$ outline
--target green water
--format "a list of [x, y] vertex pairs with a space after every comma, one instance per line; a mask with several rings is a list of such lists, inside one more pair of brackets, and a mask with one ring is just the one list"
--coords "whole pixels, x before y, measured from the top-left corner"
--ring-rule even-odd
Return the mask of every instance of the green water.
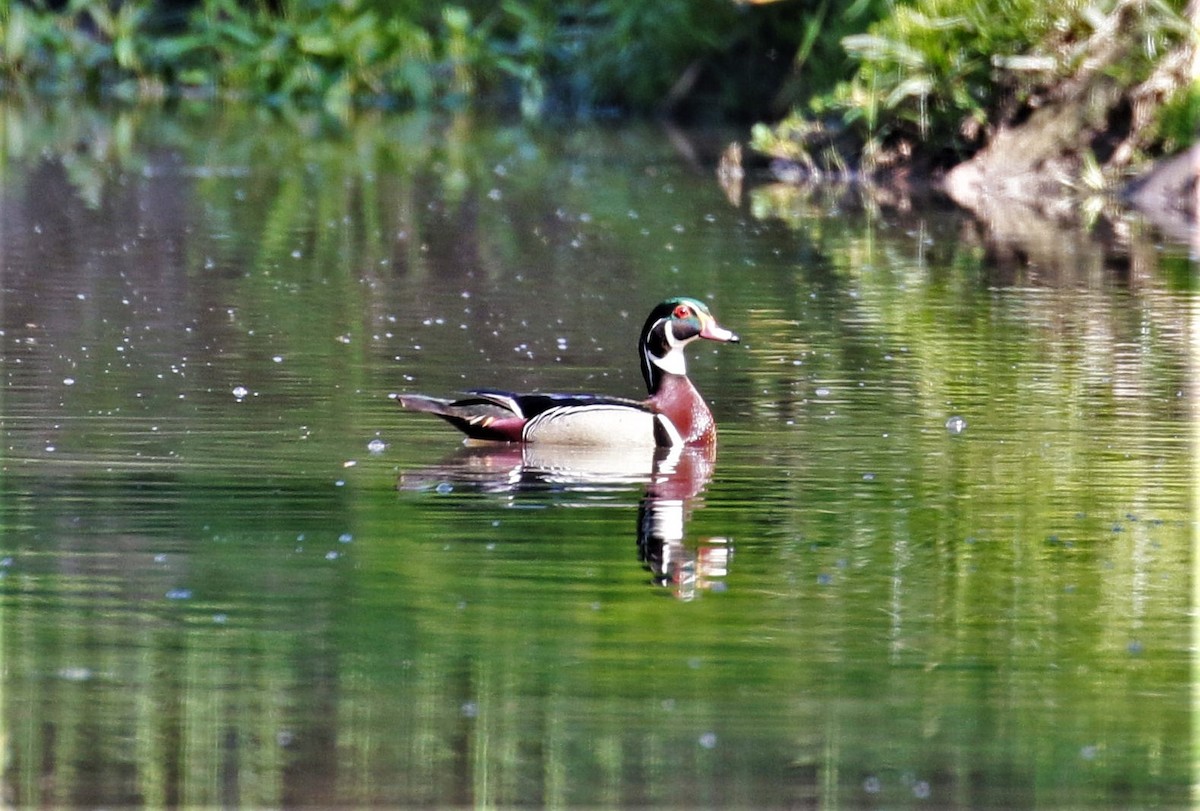
[[[0, 624], [4, 802], [17, 806], [285, 806], [1186, 807], [1193, 798], [1192, 565], [1197, 298], [1187, 251], [1129, 220], [1117, 237], [1067, 231], [1027, 242], [1002, 239], [939, 203], [886, 206], [850, 190], [799, 192], [752, 186], [731, 203], [706, 164], [654, 126], [531, 130], [466, 119], [379, 118], [348, 129], [241, 114], [6, 111], [0, 184], [0, 427]], [[449, 394], [472, 385], [639, 395], [636, 334], [651, 305], [672, 293], [703, 297], [743, 344], [692, 347], [691, 375], [711, 403], [721, 432], [716, 457], [542, 454], [465, 448], [442, 422], [397, 409], [389, 393]], [[726, 135], [698, 133], [690, 147], [713, 155]]]

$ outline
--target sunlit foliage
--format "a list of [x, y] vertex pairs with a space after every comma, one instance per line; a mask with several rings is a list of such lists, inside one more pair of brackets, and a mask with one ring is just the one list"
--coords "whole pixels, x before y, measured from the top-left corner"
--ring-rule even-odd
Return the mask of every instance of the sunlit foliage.
[[[1101, 82], [1116, 88], [1134, 108], [1123, 116], [1139, 128], [1138, 145], [1182, 141], [1181, 114], [1196, 91], [1187, 89], [1185, 62], [1196, 36], [1179, 0], [1069, 0], [1058, 4], [1041, 0], [918, 0], [910, 4], [896, 3], [890, 13], [863, 32], [843, 38], [843, 46], [859, 62], [854, 77], [817, 98], [776, 131], [760, 128], [755, 141], [762, 150], [803, 163], [820, 161], [820, 144], [837, 135], [857, 143], [867, 168], [920, 151], [936, 163], [951, 163], [979, 148], [996, 127], [1022, 119], [1031, 110], [1075, 94], [1090, 94]], [[1163, 116], [1153, 112], [1162, 104]]]

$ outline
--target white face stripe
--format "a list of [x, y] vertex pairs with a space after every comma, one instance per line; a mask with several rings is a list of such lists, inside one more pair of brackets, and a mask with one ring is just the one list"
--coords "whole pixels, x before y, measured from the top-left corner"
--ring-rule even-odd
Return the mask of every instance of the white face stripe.
[[684, 354], [683, 343], [673, 345], [666, 355], [660, 358], [652, 355], [650, 357], [651, 362], [661, 370], [668, 373], [680, 375], [687, 375], [686, 363], [686, 359]]
[[681, 375], [687, 375], [686, 360], [684, 353], [684, 347], [698, 336], [694, 336], [685, 340], [680, 340], [674, 333], [670, 318], [663, 318], [656, 323], [654, 330], [663, 325], [663, 330], [669, 350], [664, 357], [656, 357], [646, 350], [646, 355], [653, 364], [666, 373]]

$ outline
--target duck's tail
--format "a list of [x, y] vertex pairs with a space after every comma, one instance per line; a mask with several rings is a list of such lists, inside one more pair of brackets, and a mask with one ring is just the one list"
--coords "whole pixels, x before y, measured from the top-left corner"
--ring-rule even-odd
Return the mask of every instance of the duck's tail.
[[471, 438], [492, 441], [514, 442], [522, 440], [521, 429], [526, 421], [523, 416], [497, 403], [495, 399], [482, 396], [474, 396], [454, 401], [415, 394], [402, 394], [395, 397], [400, 406], [411, 410], [435, 414]]

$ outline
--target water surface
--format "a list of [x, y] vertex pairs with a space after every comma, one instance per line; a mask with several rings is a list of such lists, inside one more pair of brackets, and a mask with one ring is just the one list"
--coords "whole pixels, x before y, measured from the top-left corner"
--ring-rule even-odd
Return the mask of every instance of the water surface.
[[[1116, 233], [1060, 231], [1025, 241], [1001, 237], [936, 202], [886, 203], [852, 190], [751, 188], [731, 201], [706, 163], [726, 135], [690, 133], [692, 155], [655, 126], [526, 128], [467, 119], [378, 118], [348, 129], [239, 112], [101, 113], [7, 109], [0, 186], [0, 428], [0, 616], [5, 800], [15, 805], [362, 805], [1098, 807], [1186, 807], [1194, 777], [1190, 664], [1197, 298], [1187, 251], [1130, 219]], [[693, 347], [690, 368], [721, 426], [717, 454], [589, 455], [465, 447], [442, 422], [398, 410], [389, 393], [450, 394], [472, 385], [640, 396], [636, 333], [653, 303], [674, 293], [703, 297], [743, 344]]]

